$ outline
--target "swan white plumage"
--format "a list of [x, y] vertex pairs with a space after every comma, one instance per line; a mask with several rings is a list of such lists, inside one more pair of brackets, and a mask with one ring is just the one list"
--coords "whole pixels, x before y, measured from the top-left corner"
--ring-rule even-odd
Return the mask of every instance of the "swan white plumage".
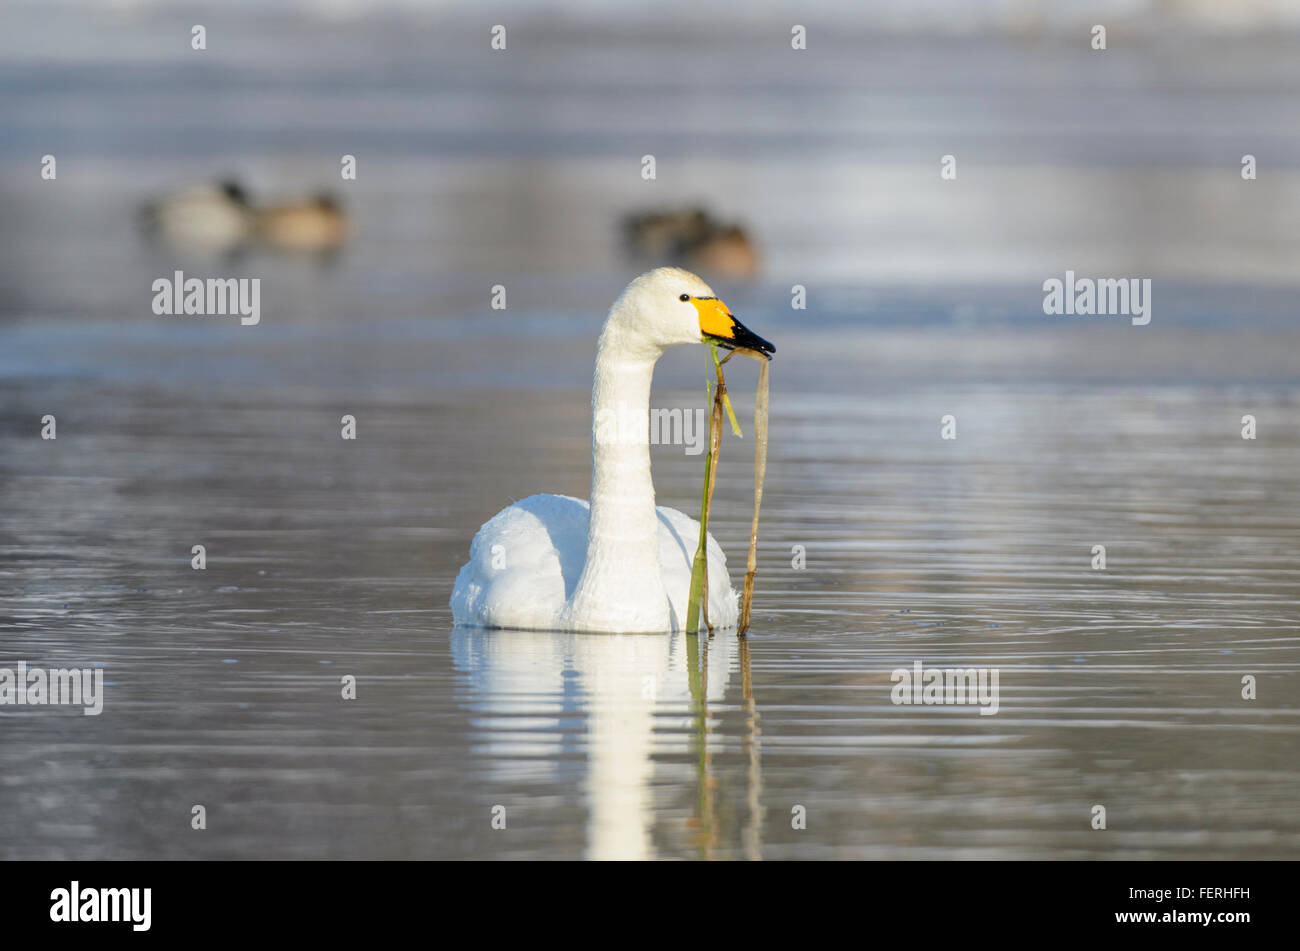
[[[775, 347], [746, 329], [698, 276], [677, 268], [657, 268], [632, 281], [611, 308], [599, 338], [592, 395], [592, 464], [591, 503], [559, 495], [533, 495], [504, 509], [480, 528], [472, 542], [469, 561], [460, 571], [450, 600], [455, 624], [476, 627], [585, 632], [636, 633], [681, 631], [685, 628], [692, 559], [699, 540], [699, 522], [672, 508], [656, 507], [649, 452], [649, 401], [654, 365], [668, 346], [714, 342], [729, 348], [740, 346], [771, 354]], [[711, 534], [708, 539], [709, 619], [716, 627], [734, 627], [738, 619], [737, 596], [730, 584], [723, 551]]]

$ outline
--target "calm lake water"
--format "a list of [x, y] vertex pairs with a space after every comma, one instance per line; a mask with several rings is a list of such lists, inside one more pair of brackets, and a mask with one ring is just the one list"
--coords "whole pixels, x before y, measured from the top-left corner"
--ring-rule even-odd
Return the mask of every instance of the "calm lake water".
[[[4, 433], [4, 662], [106, 668], [106, 712], [94, 718], [59, 710], [6, 711], [0, 842], [7, 857], [125, 857], [1294, 857], [1300, 845], [1296, 617], [1300, 394], [1193, 389], [952, 387], [845, 395], [792, 391], [778, 364], [754, 629], [748, 640], [452, 631], [446, 600], [474, 529], [503, 503], [537, 489], [585, 493], [582, 388], [370, 392], [289, 388], [215, 393], [74, 382], [7, 388]], [[928, 666], [994, 667], [1000, 671], [1001, 709], [892, 705], [889, 672], [919, 660]], [[747, 517], [747, 448], [725, 446], [714, 528], [736, 564], [743, 564]], [[691, 509], [700, 460], [665, 445], [654, 450], [660, 501]], [[1268, 436], [1252, 444], [1237, 436], [1237, 410], [1255, 410]], [[59, 415], [58, 441], [33, 439], [30, 423], [48, 409]], [[956, 408], [961, 431], [955, 443], [938, 439], [940, 410]], [[342, 442], [335, 422], [342, 411], [357, 415], [360, 439]], [[208, 832], [186, 829], [192, 803], [208, 806]], [[1107, 806], [1109, 830], [1089, 830], [1090, 808]], [[207, 546], [207, 571], [190, 569], [190, 545]], [[1107, 545], [1107, 570], [1091, 570], [1091, 545]], [[340, 676], [357, 677], [357, 700], [340, 700]], [[1240, 699], [1242, 675], [1257, 677], [1259, 700]], [[807, 829], [791, 829], [793, 806], [807, 808]], [[490, 828], [495, 805], [506, 807], [507, 830]]]
[[[278, 64], [263, 58], [278, 34], [258, 27], [192, 74], [156, 49], [166, 19], [109, 21], [93, 44], [70, 21], [29, 30], [71, 30], [62, 57], [6, 65], [0, 187], [0, 666], [103, 667], [104, 714], [53, 708], [0, 708], [0, 858], [1300, 858], [1300, 348], [1291, 271], [1299, 245], [1295, 58], [1285, 42], [1219, 47], [1206, 73], [1185, 76], [1175, 45], [1093, 75], [1086, 60], [1021, 42], [877, 41], [869, 57], [840, 37], [802, 73], [749, 32], [718, 42], [702, 80], [651, 71], [674, 37], [546, 35], [547, 55], [521, 48], [504, 74], [474, 64], [464, 32], [318, 26]], [[603, 311], [641, 265], [620, 257], [615, 222], [628, 209], [700, 199], [750, 224], [765, 257], [758, 281], [709, 280], [749, 327], [777, 344], [754, 626], [748, 639], [454, 631], [447, 600], [475, 529], [505, 504], [540, 490], [587, 496], [590, 364]], [[356, 240], [330, 264], [260, 255], [220, 261], [150, 246], [134, 231], [134, 208], [149, 194], [232, 171], [266, 195], [335, 187], [355, 218]], [[1153, 322], [1043, 316], [1041, 282], [1066, 271], [1154, 278]], [[153, 316], [150, 283], [173, 272], [263, 278], [262, 323]], [[891, 703], [891, 671], [915, 664], [999, 670], [1000, 710]], [[739, 578], [749, 531], [751, 443], [727, 437], [712, 524]], [[696, 510], [703, 458], [668, 444], [652, 449], [659, 503]], [[683, 347], [660, 361], [654, 406], [703, 407], [703, 352]], [[1272, 154], [1269, 176], [1244, 186], [1236, 166], [1244, 137]], [[736, 360], [727, 379], [748, 437], [754, 367]], [[639, 155], [679, 132], [664, 149], [657, 183], [640, 181]], [[959, 191], [939, 192], [938, 155], [960, 154]], [[31, 150], [60, 154], [57, 184], [38, 180]], [[703, 86], [676, 122], [658, 103]], [[336, 179], [340, 153], [359, 154], [357, 183]], [[792, 284], [807, 285], [808, 309], [790, 309]], [[510, 292], [506, 312], [487, 306], [496, 283]], [[342, 415], [356, 416], [358, 439], [340, 439]], [[57, 440], [39, 438], [43, 415], [57, 417]], [[193, 805], [206, 806], [207, 830], [189, 828]], [[206, 546], [207, 570], [189, 567], [194, 544]], [[1258, 439], [1241, 439], [1242, 416], [1256, 417]]]

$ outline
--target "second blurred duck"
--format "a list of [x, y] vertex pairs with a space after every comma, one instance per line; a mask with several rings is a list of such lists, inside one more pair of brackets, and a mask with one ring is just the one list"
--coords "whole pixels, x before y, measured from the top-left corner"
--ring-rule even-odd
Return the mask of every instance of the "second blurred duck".
[[347, 240], [349, 229], [347, 216], [333, 196], [322, 193], [305, 200], [257, 209], [254, 214], [254, 236], [267, 246], [278, 250], [307, 253], [332, 251], [342, 246]]
[[746, 231], [739, 224], [725, 224], [715, 219], [702, 206], [629, 214], [623, 220], [624, 241], [629, 253], [636, 257], [687, 267], [692, 270], [743, 278], [753, 277], [758, 269], [758, 254]]

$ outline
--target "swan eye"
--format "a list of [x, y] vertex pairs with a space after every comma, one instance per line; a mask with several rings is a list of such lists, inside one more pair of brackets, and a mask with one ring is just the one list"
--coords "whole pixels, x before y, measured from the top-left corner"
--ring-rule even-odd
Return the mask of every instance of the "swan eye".
[[679, 301], [686, 302], [690, 300], [690, 295], [686, 293], [682, 293], [679, 297]]

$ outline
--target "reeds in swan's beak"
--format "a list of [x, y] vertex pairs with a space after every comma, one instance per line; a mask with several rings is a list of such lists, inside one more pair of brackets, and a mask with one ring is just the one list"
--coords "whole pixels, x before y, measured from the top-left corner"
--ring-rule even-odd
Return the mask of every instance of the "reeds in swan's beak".
[[717, 377], [710, 416], [710, 435], [701, 508], [699, 544], [693, 561], [686, 622], [686, 633], [697, 634], [701, 611], [710, 634], [714, 629], [708, 618], [707, 548], [709, 511], [716, 478], [718, 455], [721, 442], [721, 423], [724, 405], [734, 433], [741, 435], [727, 394], [721, 366], [736, 353], [741, 353], [761, 363], [760, 376], [755, 401], [755, 485], [754, 508], [746, 573], [737, 634], [744, 635], [749, 628], [756, 563], [757, 528], [765, 475], [768, 425], [769, 381], [770, 356], [768, 352], [737, 343], [733, 348], [734, 352], [722, 360], [718, 360], [716, 344], [710, 340], [713, 361]]

